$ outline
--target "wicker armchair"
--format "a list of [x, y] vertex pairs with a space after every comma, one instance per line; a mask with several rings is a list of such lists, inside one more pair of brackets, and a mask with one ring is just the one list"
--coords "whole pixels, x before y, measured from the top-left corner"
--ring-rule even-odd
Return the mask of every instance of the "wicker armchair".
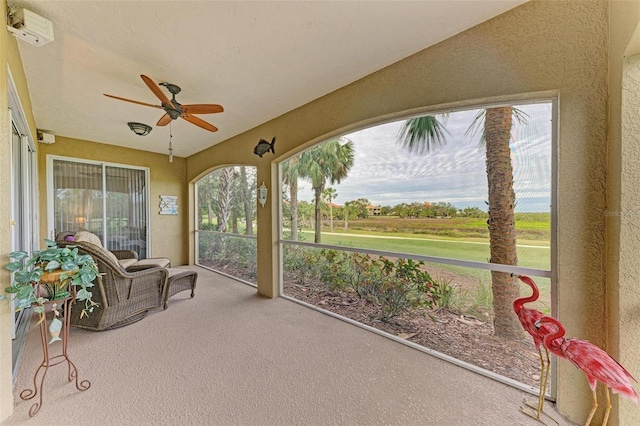
[[71, 324], [81, 328], [97, 331], [107, 330], [127, 325], [142, 319], [149, 310], [160, 306], [162, 302], [162, 295], [168, 276], [167, 270], [163, 268], [151, 268], [130, 273], [121, 266], [115, 256], [105, 249], [85, 241], [81, 242], [71, 242], [57, 239], [59, 246], [72, 245], [77, 246], [81, 254], [90, 254], [96, 262], [101, 275], [97, 277], [92, 288], [92, 300], [99, 304], [88, 316], [80, 318], [81, 309], [71, 309]]

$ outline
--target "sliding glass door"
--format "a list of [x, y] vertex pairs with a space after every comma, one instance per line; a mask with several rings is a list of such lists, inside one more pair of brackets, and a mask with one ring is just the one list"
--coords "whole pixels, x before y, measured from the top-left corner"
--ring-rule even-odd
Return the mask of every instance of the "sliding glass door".
[[148, 235], [147, 228], [149, 215], [148, 194], [148, 169], [112, 164], [49, 156], [48, 161], [49, 180], [51, 191], [49, 205], [53, 207], [49, 217], [53, 236], [62, 231], [89, 231], [97, 235], [108, 250], [127, 249], [137, 251], [139, 258], [147, 258]]
[[[38, 249], [37, 233], [36, 198], [37, 194], [36, 185], [36, 157], [35, 148], [27, 136], [18, 131], [18, 125], [11, 116], [11, 181], [11, 217], [10, 221], [11, 227], [11, 251], [24, 251], [29, 252]], [[18, 311], [13, 318], [12, 338], [14, 338], [23, 311]]]

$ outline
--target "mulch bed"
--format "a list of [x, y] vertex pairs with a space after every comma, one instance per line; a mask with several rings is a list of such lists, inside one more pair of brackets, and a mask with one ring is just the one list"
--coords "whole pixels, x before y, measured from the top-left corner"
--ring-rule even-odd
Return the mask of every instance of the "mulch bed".
[[492, 325], [472, 317], [463, 316], [445, 309], [437, 311], [414, 310], [410, 313], [384, 321], [379, 320], [381, 308], [358, 298], [355, 294], [322, 290], [311, 291], [306, 287], [295, 284], [285, 283], [284, 291], [286, 295], [338, 314], [439, 352], [535, 387], [539, 386], [539, 373], [540, 365], [537, 351], [530, 340], [515, 341], [499, 338], [493, 335]]

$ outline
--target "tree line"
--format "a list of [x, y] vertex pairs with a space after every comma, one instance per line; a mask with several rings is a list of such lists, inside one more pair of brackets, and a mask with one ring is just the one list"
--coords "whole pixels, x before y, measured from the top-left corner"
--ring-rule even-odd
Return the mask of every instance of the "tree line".
[[[448, 202], [437, 202], [433, 203], [425, 202], [415, 202], [411, 203], [403, 203], [393, 206], [379, 206], [379, 216], [396, 217], [402, 219], [423, 218], [427, 219], [460, 217], [469, 218], [488, 218], [488, 213], [476, 207], [459, 208]], [[342, 206], [333, 204], [324, 196], [321, 205], [321, 213], [322, 219], [330, 222], [330, 230], [333, 231], [333, 220], [343, 221], [347, 218], [347, 223], [343, 226], [348, 230], [348, 220], [361, 219], [366, 219], [373, 215], [369, 200], [364, 198], [348, 201]], [[315, 224], [314, 211], [315, 207], [314, 202], [299, 201], [297, 207], [297, 222], [303, 226], [314, 228]], [[284, 200], [283, 211], [286, 221], [286, 226], [289, 227], [291, 215], [288, 194], [284, 193]], [[334, 188], [326, 188], [333, 191], [336, 197], [337, 195]]]

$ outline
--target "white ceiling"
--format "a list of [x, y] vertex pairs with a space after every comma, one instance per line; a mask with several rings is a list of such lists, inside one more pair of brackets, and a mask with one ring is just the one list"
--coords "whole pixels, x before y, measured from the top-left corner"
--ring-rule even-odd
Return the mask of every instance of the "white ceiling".
[[[216, 103], [224, 106], [224, 113], [198, 116], [221, 129], [214, 134], [180, 119], [172, 122], [174, 154], [186, 157], [259, 125], [518, 5], [527, 0], [409, 1], [228, 1], [9, 1], [9, 7], [24, 7], [52, 21], [56, 40], [39, 48], [18, 40], [37, 127], [58, 135], [167, 154], [170, 128], [156, 126], [162, 110], [106, 98], [105, 93], [152, 104], [160, 103], [139, 76], [144, 73], [156, 82], [170, 82], [183, 88], [177, 99], [181, 104]], [[125, 124], [130, 120], [153, 125], [152, 133], [143, 137], [134, 135]]]

